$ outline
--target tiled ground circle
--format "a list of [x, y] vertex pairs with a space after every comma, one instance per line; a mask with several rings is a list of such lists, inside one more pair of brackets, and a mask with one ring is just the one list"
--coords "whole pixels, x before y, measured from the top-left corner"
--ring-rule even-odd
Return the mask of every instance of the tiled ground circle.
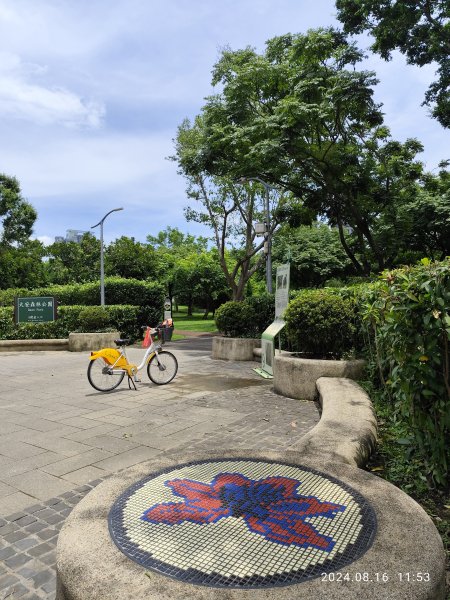
[[371, 507], [360, 494], [335, 478], [303, 466], [241, 458], [237, 459], [207, 460], [185, 464], [153, 474], [129, 488], [114, 504], [109, 515], [110, 533], [115, 543], [128, 557], [147, 568], [186, 582], [214, 587], [257, 588], [294, 584], [319, 576], [323, 573], [338, 570], [362, 555], [371, 545], [376, 532], [376, 517]]

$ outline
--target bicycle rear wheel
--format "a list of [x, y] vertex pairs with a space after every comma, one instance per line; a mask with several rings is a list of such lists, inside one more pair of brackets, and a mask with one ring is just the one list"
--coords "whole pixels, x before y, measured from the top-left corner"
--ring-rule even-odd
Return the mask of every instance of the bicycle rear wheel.
[[149, 377], [152, 382], [158, 385], [163, 385], [172, 381], [176, 374], [178, 369], [178, 363], [176, 357], [171, 353], [167, 351], [162, 351], [157, 354], [154, 354], [148, 363], [147, 368], [147, 372]]
[[94, 389], [103, 392], [111, 391], [118, 387], [122, 381], [125, 375], [124, 371], [117, 373], [113, 373], [108, 363], [102, 358], [100, 357], [90, 361], [87, 372], [88, 381]]

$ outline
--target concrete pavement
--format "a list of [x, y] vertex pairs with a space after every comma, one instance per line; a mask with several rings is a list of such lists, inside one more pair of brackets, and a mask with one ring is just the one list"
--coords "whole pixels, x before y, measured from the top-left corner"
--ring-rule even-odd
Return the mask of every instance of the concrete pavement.
[[[0, 372], [0, 560], [0, 598], [48, 599], [54, 597], [54, 551], [58, 530], [71, 509], [86, 492], [110, 474], [160, 455], [178, 453], [186, 450], [249, 449], [275, 451], [291, 449], [320, 418], [314, 404], [282, 397], [273, 393], [270, 381], [262, 379], [251, 370], [255, 363], [232, 363], [211, 360], [211, 338], [184, 339], [166, 345], [179, 359], [179, 372], [173, 382], [166, 386], [154, 386], [144, 372], [137, 391], [129, 390], [125, 379], [117, 391], [105, 395], [90, 387], [86, 375], [88, 353], [50, 352], [2, 353]], [[136, 347], [129, 350], [129, 358], [138, 362], [143, 350]]]

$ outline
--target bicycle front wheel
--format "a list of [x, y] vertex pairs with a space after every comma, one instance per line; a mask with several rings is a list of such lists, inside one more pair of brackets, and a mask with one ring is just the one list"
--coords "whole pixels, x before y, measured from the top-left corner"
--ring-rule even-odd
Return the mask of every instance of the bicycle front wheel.
[[173, 380], [178, 370], [178, 363], [176, 357], [171, 353], [167, 351], [162, 351], [157, 354], [154, 354], [148, 363], [147, 368], [147, 372], [149, 377], [152, 382], [158, 385], [166, 384]]
[[125, 375], [124, 371], [117, 373], [113, 373], [109, 364], [102, 358], [100, 357], [90, 361], [87, 373], [88, 380], [92, 387], [97, 390], [103, 392], [111, 391], [118, 387], [122, 381]]

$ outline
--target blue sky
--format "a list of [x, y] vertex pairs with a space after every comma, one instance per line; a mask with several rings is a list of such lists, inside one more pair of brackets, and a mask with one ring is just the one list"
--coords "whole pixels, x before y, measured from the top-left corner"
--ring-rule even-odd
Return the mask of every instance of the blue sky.
[[[0, 171], [18, 177], [24, 195], [39, 212], [34, 235], [47, 242], [69, 229], [87, 230], [112, 208], [123, 206], [125, 210], [111, 215], [105, 223], [105, 242], [124, 234], [142, 241], [169, 225], [196, 234], [206, 232], [200, 226], [185, 221], [182, 208], [187, 205], [183, 178], [176, 173], [176, 165], [165, 158], [173, 153], [173, 140], [178, 126], [185, 117], [193, 118], [199, 111], [207, 95], [213, 93], [210, 83], [211, 70], [223, 46], [239, 49], [248, 45], [262, 51], [266, 40], [279, 34], [304, 32], [309, 28], [336, 24], [334, 1], [328, 0], [96, 0], [0, 0]], [[422, 157], [431, 171], [441, 159], [450, 158], [448, 147], [449, 134], [438, 125], [421, 105], [424, 93], [433, 77], [434, 67], [419, 68], [406, 65], [404, 57], [396, 54], [389, 64], [372, 55], [364, 66], [377, 72], [380, 81], [375, 98], [384, 104], [386, 122], [396, 139], [419, 138], [426, 146]], [[363, 37], [359, 45], [367, 48], [369, 40]]]

